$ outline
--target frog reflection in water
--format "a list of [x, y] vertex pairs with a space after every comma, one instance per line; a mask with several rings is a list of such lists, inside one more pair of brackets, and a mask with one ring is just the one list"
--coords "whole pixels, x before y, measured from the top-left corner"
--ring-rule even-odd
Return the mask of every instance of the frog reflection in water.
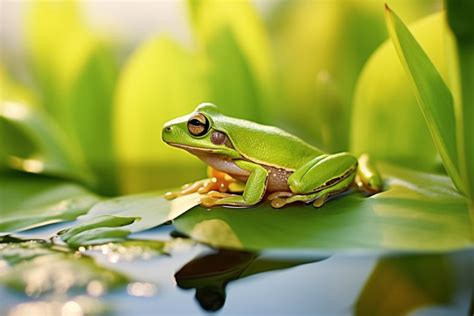
[[229, 283], [243, 279], [250, 276], [266, 272], [281, 270], [304, 264], [318, 262], [327, 258], [318, 256], [301, 258], [293, 256], [289, 258], [274, 256], [267, 256], [253, 252], [221, 249], [214, 253], [208, 254], [195, 258], [182, 267], [175, 275], [175, 279], [178, 286], [183, 289], [196, 289], [195, 295], [196, 299], [202, 308], [208, 311], [216, 311], [220, 309], [224, 306], [226, 298], [226, 288]]
[[[276, 127], [262, 125], [252, 122], [223, 115], [214, 104], [205, 103], [200, 105], [190, 114], [175, 119], [165, 124], [162, 134], [163, 140], [170, 145], [184, 149], [201, 159], [212, 168], [211, 174], [218, 176], [184, 186], [181, 191], [167, 193], [166, 197], [171, 199], [179, 196], [196, 192], [203, 194], [201, 198], [201, 205], [208, 207], [220, 205], [247, 207], [257, 204], [266, 196], [274, 208], [280, 208], [287, 204], [295, 202], [313, 203], [314, 207], [321, 207], [329, 198], [347, 191], [355, 187], [368, 194], [380, 192], [382, 188], [382, 181], [377, 171], [370, 162], [367, 155], [362, 155], [359, 159], [348, 153], [327, 154], [296, 137]], [[246, 184], [242, 194], [235, 194], [233, 187], [237, 180]]]

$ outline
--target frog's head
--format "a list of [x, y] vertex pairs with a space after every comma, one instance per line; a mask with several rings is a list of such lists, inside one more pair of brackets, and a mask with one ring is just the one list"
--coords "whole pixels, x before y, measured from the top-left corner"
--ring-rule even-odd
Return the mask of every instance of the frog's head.
[[199, 153], [213, 153], [222, 154], [231, 157], [239, 157], [240, 155], [234, 148], [230, 140], [224, 131], [218, 129], [215, 123], [222, 115], [214, 104], [208, 103], [203, 103], [196, 108], [192, 113], [175, 119], [165, 123], [162, 133], [162, 140], [170, 145], [184, 149], [194, 154]]

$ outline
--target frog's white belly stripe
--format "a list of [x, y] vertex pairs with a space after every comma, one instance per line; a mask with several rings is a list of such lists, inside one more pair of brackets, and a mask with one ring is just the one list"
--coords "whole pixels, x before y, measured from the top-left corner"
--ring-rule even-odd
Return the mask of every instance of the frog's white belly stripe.
[[219, 155], [205, 154], [201, 154], [193, 153], [196, 155], [208, 165], [215, 169], [228, 174], [238, 176], [244, 177], [248, 177], [250, 173], [246, 170], [242, 169], [235, 164], [233, 160], [224, 157]]
[[[188, 147], [182, 147], [199, 158], [209, 166], [215, 169], [228, 174], [238, 180], [244, 182], [246, 182], [250, 174], [250, 172], [237, 166], [233, 160], [223, 155], [211, 153], [207, 151]], [[288, 178], [292, 173], [292, 171], [287, 170], [264, 165], [262, 166], [268, 170], [267, 192], [282, 191], [290, 191], [288, 184]]]

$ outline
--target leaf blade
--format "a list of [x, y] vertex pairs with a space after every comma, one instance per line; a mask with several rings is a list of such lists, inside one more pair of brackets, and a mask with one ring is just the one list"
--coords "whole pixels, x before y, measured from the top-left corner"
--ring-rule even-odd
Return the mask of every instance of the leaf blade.
[[0, 176], [0, 224], [0, 235], [6, 235], [12, 233], [59, 222], [73, 220], [87, 212], [89, 208], [99, 200], [99, 197], [89, 192], [78, 185], [55, 179], [41, 177], [29, 175], [12, 174]]
[[414, 86], [418, 102], [437, 149], [443, 161], [444, 166], [458, 189], [462, 192], [465, 192], [465, 187], [460, 176], [458, 166], [458, 155], [456, 145], [457, 143], [455, 131], [455, 120], [453, 99], [450, 91], [435, 67], [421, 47], [410, 32], [397, 15], [386, 5], [386, 17], [387, 27], [400, 59], [408, 74]]
[[177, 230], [189, 235], [193, 239], [219, 247], [257, 250], [280, 249], [302, 249], [326, 252], [343, 251], [438, 251], [473, 247], [470, 235], [467, 207], [465, 199], [457, 193], [448, 177], [417, 172], [387, 165], [380, 168], [386, 180], [386, 191], [368, 198], [363, 197], [356, 193], [331, 201], [318, 210], [311, 206], [293, 205], [280, 210], [272, 209], [267, 202], [250, 209], [238, 210], [226, 208], [215, 208], [210, 211], [197, 207], [175, 220]]

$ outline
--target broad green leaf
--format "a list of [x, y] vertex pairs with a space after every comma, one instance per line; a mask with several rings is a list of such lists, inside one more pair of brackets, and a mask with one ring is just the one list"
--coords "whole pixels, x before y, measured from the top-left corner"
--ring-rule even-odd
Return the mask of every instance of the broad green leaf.
[[12, 289], [33, 297], [38, 297], [50, 294], [64, 294], [79, 290], [84, 292], [87, 290], [92, 295], [96, 296], [104, 294], [108, 291], [124, 286], [129, 280], [125, 275], [106, 268], [99, 265], [90, 257], [64, 249], [56, 248], [48, 244], [29, 241], [25, 242], [0, 244], [0, 260], [7, 262], [8, 266], [0, 269], [0, 283]]
[[115, 177], [116, 172], [112, 138], [112, 106], [118, 65], [110, 41], [96, 31], [90, 31], [81, 14], [78, 1], [60, 1], [53, 3], [46, 1], [28, 2], [25, 18], [26, 45], [30, 54], [31, 68], [39, 88], [41, 103], [47, 111], [69, 136], [70, 141], [78, 144], [86, 160], [96, 175], [94, 186], [98, 192], [110, 195], [117, 193]]
[[464, 178], [471, 201], [471, 211], [474, 219], [474, 163], [474, 136], [474, 126], [473, 122], [474, 114], [474, 93], [472, 88], [474, 85], [474, 28], [470, 12], [474, 10], [473, 1], [454, 1], [446, 0], [448, 23], [453, 32], [456, 39], [456, 46], [457, 58], [453, 56], [456, 61], [455, 75], [458, 82], [458, 91], [453, 91], [454, 95], [458, 94], [457, 101], [457, 129], [459, 141], [458, 142], [460, 156], [461, 174]]
[[453, 97], [450, 91], [438, 71], [429, 58], [408, 29], [398, 17], [386, 5], [386, 16], [387, 24], [390, 36], [402, 63], [410, 77], [414, 86], [416, 96], [434, 143], [443, 161], [444, 167], [456, 186], [461, 192], [465, 192], [466, 188], [461, 179], [459, 170], [455, 121]]
[[[348, 149], [350, 137], [355, 133], [350, 131], [351, 112], [357, 79], [364, 64], [369, 58], [371, 54], [386, 37], [386, 32], [383, 13], [383, 3], [388, 2], [412, 20], [430, 13], [435, 9], [435, 1], [426, 0], [416, 1], [395, 0], [387, 1], [381, 0], [359, 1], [333, 0], [331, 1], [279, 1], [281, 8], [274, 14], [270, 16], [270, 30], [274, 46], [273, 50], [278, 68], [280, 100], [272, 104], [272, 114], [304, 137], [326, 150], [333, 152]], [[376, 81], [371, 81], [373, 85], [378, 85]], [[384, 66], [379, 70], [383, 72]]]
[[121, 74], [117, 91], [114, 115], [114, 136], [120, 167], [120, 184], [123, 192], [140, 192], [179, 185], [203, 177], [205, 172], [203, 165], [192, 159], [187, 155], [163, 143], [161, 139], [161, 133], [164, 123], [172, 119], [189, 113], [200, 103], [204, 101], [206, 93], [203, 88], [203, 80], [199, 74], [194, 55], [169, 38], [163, 37], [152, 39], [140, 46], [130, 59]]
[[181, 215], [199, 203], [200, 199], [198, 194], [194, 194], [177, 198], [171, 201], [166, 199], [162, 196], [162, 192], [156, 192], [143, 194], [126, 196], [111, 199], [100, 202], [94, 205], [90, 210], [87, 215], [81, 218], [79, 223], [66, 231], [61, 237], [66, 242], [73, 247], [96, 244], [101, 244], [114, 241], [118, 241], [126, 239], [129, 234], [146, 230], [161, 225], [174, 219]]
[[214, 246], [242, 249], [310, 249], [318, 251], [354, 250], [417, 251], [441, 251], [474, 247], [470, 235], [470, 228], [468, 211], [465, 199], [458, 194], [447, 177], [413, 171], [387, 165], [380, 169], [385, 181], [385, 191], [368, 198], [356, 193], [336, 199], [317, 209], [312, 206], [294, 205], [278, 210], [272, 209], [268, 203], [247, 209], [214, 208], [209, 211], [200, 207], [196, 207], [176, 220], [175, 225], [179, 231], [187, 234], [194, 239]]
[[[373, 159], [387, 161], [407, 167], [425, 171], [438, 171], [441, 166], [437, 152], [404, 69], [391, 42], [387, 41], [379, 47], [366, 64], [359, 78], [354, 96], [350, 138], [351, 138], [351, 152], [358, 154], [369, 153]], [[439, 13], [427, 17], [411, 25], [411, 30], [445, 79], [448, 77], [445, 51], [443, 43], [444, 35], [444, 15]]]
[[14, 174], [0, 174], [0, 235], [4, 235], [57, 222], [73, 220], [86, 213], [92, 205], [96, 203], [100, 198], [79, 186], [62, 180], [23, 174]]
[[272, 75], [270, 45], [262, 20], [249, 0], [226, 2], [211, 0], [190, 0], [189, 4], [198, 46], [202, 57], [209, 86], [209, 92], [208, 101], [218, 104], [226, 114], [248, 119], [259, 120], [269, 120], [261, 114], [263, 110], [270, 110], [272, 89]]
[[[63, 53], [63, 48], [68, 47], [67, 43], [75, 40], [77, 35], [84, 32], [84, 26], [80, 14], [77, 1], [59, 1], [55, 2], [45, 1], [36, 1], [24, 3], [24, 26], [22, 29], [24, 33], [26, 52], [27, 50], [31, 70], [41, 93], [41, 104], [52, 116], [60, 121], [63, 116], [64, 111], [61, 107], [61, 87], [60, 72], [58, 68], [58, 63]], [[82, 65], [75, 63], [70, 67], [79, 67]], [[80, 54], [83, 50], [75, 51], [75, 55]]]
[[1, 102], [0, 107], [0, 166], [33, 173], [41, 173], [68, 178], [76, 179], [86, 183], [91, 183], [91, 174], [85, 165], [80, 152], [70, 141], [62, 130], [46, 115], [39, 110], [27, 106], [22, 104], [10, 102]]
[[245, 119], [257, 121], [261, 121], [263, 116], [262, 111], [265, 102], [263, 90], [259, 86], [258, 79], [234, 34], [229, 26], [224, 26], [216, 31], [213, 37], [206, 43], [206, 51], [207, 65], [205, 73], [207, 82], [210, 90], [208, 100], [218, 105], [220, 110], [225, 114]]
[[[76, 37], [74, 42], [70, 43], [67, 49], [58, 61], [58, 67], [62, 74], [62, 82], [63, 86], [61, 105], [65, 112], [65, 127], [78, 143], [88, 164], [94, 173], [97, 182], [93, 185], [99, 193], [110, 195], [117, 193], [116, 168], [115, 163], [116, 159], [112, 139], [113, 135], [112, 126], [112, 109], [117, 73], [117, 67], [116, 57], [110, 46], [98, 39], [83, 36]], [[90, 46], [86, 56], [76, 56], [75, 52]], [[70, 65], [78, 65], [77, 68], [70, 69]]]

